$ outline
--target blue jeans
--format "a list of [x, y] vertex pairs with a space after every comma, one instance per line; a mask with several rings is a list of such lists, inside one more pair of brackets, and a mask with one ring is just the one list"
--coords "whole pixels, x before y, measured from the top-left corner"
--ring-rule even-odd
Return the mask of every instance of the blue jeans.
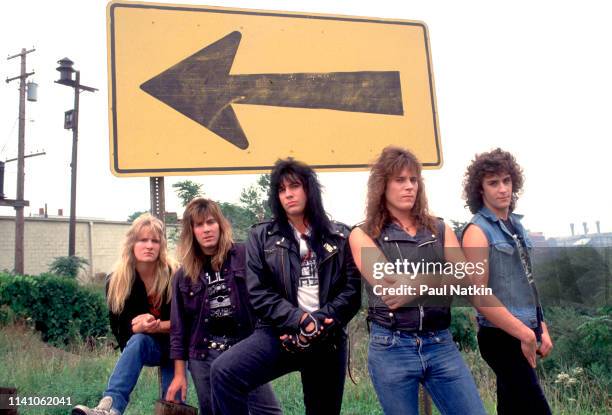
[[143, 366], [161, 366], [162, 389], [162, 393], [164, 397], [167, 390], [174, 376], [174, 368], [173, 361], [169, 360], [162, 365], [162, 353], [160, 345], [156, 339], [148, 334], [135, 333], [128, 341], [115, 366], [113, 372], [110, 377], [107, 388], [103, 395], [113, 397], [113, 403], [112, 407], [121, 413], [123, 413], [129, 401], [129, 396], [136, 385]]
[[[210, 415], [213, 413], [212, 400], [212, 386], [210, 380], [210, 373], [212, 364], [223, 352], [209, 348], [208, 354], [204, 360], [189, 359], [189, 369], [195, 386], [200, 408], [200, 415]], [[270, 384], [267, 383], [258, 387], [249, 393], [248, 398], [248, 410], [250, 415], [282, 415], [281, 409]]]
[[452, 336], [449, 330], [430, 332], [411, 332], [393, 331], [373, 322], [371, 332], [368, 356], [368, 366], [370, 375], [379, 400], [386, 415], [418, 415], [418, 385], [422, 382], [441, 414], [473, 415], [486, 413], [472, 376], [453, 341]]

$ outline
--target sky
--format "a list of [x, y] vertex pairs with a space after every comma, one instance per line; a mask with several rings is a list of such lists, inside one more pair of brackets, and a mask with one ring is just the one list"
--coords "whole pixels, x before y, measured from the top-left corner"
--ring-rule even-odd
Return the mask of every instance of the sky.
[[[612, 194], [609, 184], [612, 130], [612, 55], [610, 51], [612, 4], [606, 1], [443, 1], [340, 1], [211, 0], [204, 2], [180, 1], [175, 4], [193, 4], [254, 9], [416, 20], [424, 21], [428, 25], [444, 166], [424, 173], [431, 212], [446, 219], [466, 221], [470, 216], [460, 195], [463, 172], [475, 154], [498, 147], [511, 151], [523, 168], [527, 180], [516, 211], [525, 215], [524, 223], [530, 230], [544, 232], [547, 237], [568, 235], [570, 222], [580, 230], [584, 221], [592, 232], [598, 219], [604, 232], [612, 232]], [[70, 164], [72, 132], [63, 128], [64, 111], [73, 108], [73, 89], [53, 83], [59, 77], [57, 61], [68, 56], [81, 72], [81, 82], [100, 91], [80, 94], [77, 216], [124, 220], [133, 212], [149, 208], [149, 178], [114, 177], [109, 170], [108, 89], [106, 1], [95, 0], [18, 1], [5, 2], [0, 20], [0, 56], [8, 56], [33, 47], [37, 50], [27, 56], [27, 69], [39, 86], [38, 102], [26, 104], [26, 154], [46, 151], [45, 155], [26, 159], [25, 198], [31, 202], [26, 217], [47, 204], [50, 215], [62, 208], [67, 216], [70, 203]], [[363, 219], [368, 172], [320, 173], [326, 208], [334, 219], [353, 224]], [[166, 176], [166, 211], [182, 211], [171, 185], [186, 178], [203, 184], [206, 196], [219, 200], [237, 202], [242, 188], [256, 182], [257, 175]], [[0, 161], [17, 157], [18, 81], [0, 85]], [[15, 198], [16, 162], [6, 164], [4, 193], [7, 198]], [[0, 75], [3, 80], [19, 74], [19, 59], [1, 60]], [[0, 215], [14, 215], [14, 209], [0, 206]]]

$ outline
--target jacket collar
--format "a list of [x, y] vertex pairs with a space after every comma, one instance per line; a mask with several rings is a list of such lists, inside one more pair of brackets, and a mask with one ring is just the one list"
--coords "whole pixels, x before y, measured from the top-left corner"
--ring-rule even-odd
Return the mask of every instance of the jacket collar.
[[267, 235], [270, 235], [279, 234], [283, 233], [281, 227], [278, 220], [274, 220], [270, 222], [272, 224], [268, 227], [267, 231]]
[[[288, 229], [280, 224], [278, 220], [273, 220], [268, 228], [266, 232], [268, 236], [277, 235], [281, 238], [276, 243], [277, 245], [297, 252], [297, 242], [293, 230], [289, 224]], [[336, 241], [332, 240], [330, 236], [344, 239], [348, 239], [348, 232], [342, 229], [342, 227], [333, 222], [331, 224], [331, 235], [329, 236], [323, 236], [321, 247], [325, 250], [325, 254], [322, 259], [334, 253], [338, 249]], [[317, 255], [321, 255], [320, 251]]]
[[[231, 270], [231, 264], [232, 258], [234, 258], [237, 252], [235, 243], [233, 243], [227, 253], [222, 266], [219, 272], [224, 275], [228, 270]], [[206, 260], [203, 265], [201, 269], [198, 277], [203, 283], [207, 284], [208, 282], [205, 276], [207, 271], [211, 269], [210, 265], [210, 261], [212, 260], [211, 256], [205, 256]]]
[[[490, 209], [483, 205], [479, 211], [477, 212], [481, 215], [487, 219], [493, 222], [499, 222], [499, 219], [495, 213], [493, 213]], [[516, 221], [522, 219], [524, 215], [514, 213], [510, 212], [508, 216], [513, 224], [516, 224]]]
[[[277, 235], [283, 236], [287, 238], [291, 236], [293, 239], [293, 231], [290, 225], [286, 226], [282, 226], [277, 220], [272, 220], [266, 232], [268, 236]], [[350, 233], [345, 230], [340, 226], [333, 222], [331, 222], [331, 235], [337, 236], [343, 239], [347, 239]], [[328, 239], [327, 237], [324, 239]]]
[[419, 242], [430, 237], [436, 237], [431, 232], [431, 231], [424, 227], [419, 227], [416, 234], [413, 236], [409, 234], [396, 223], [395, 222], [391, 222], [383, 228], [383, 231], [380, 236], [380, 239], [387, 242], [390, 241], [396, 241]]

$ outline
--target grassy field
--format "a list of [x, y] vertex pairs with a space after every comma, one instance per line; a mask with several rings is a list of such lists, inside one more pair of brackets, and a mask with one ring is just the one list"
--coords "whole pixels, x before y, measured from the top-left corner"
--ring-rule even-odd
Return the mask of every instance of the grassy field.
[[[72, 404], [83, 403], [94, 405], [99, 399], [118, 355], [116, 351], [109, 348], [98, 348], [92, 351], [86, 345], [75, 345], [69, 350], [62, 350], [51, 347], [40, 341], [38, 334], [23, 326], [8, 326], [0, 329], [0, 386], [16, 386], [21, 396], [71, 396]], [[554, 414], [604, 414], [612, 411], [609, 394], [599, 386], [596, 380], [581, 378], [577, 372], [573, 384], [555, 383], [556, 379], [543, 378], [546, 395], [550, 400]], [[343, 405], [343, 414], [382, 414], [370, 382], [365, 365], [366, 359], [367, 340], [363, 320], [351, 327], [352, 347], [352, 372], [357, 386], [347, 379]], [[133, 394], [126, 415], [152, 414], [154, 402], [157, 398], [157, 372], [153, 369], [145, 369]], [[274, 388], [286, 414], [304, 414], [299, 374], [293, 373], [274, 382]], [[488, 412], [495, 414], [495, 383], [492, 374], [476, 352], [463, 354], [473, 371]], [[20, 409], [21, 414], [42, 414], [49, 415], [70, 413], [68, 407]], [[191, 387], [187, 402], [197, 406], [197, 400]]]

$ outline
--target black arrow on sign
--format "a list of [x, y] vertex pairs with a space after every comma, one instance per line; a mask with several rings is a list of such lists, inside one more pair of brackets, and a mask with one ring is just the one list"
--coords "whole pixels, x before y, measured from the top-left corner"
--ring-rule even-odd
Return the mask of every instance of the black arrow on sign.
[[142, 84], [141, 89], [240, 148], [245, 150], [249, 144], [231, 104], [246, 104], [333, 110], [394, 115], [403, 115], [400, 80], [399, 71], [372, 71], [350, 72], [229, 75], [241, 38], [241, 33], [235, 31], [213, 43]]

